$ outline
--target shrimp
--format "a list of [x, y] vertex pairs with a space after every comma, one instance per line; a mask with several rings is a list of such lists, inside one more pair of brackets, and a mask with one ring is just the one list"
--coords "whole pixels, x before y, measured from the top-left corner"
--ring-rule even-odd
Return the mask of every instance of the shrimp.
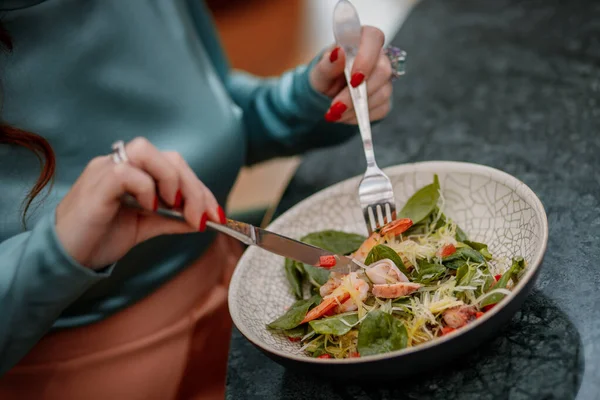
[[397, 236], [403, 233], [409, 229], [413, 225], [413, 221], [407, 217], [402, 219], [396, 220], [389, 223], [382, 227], [380, 231], [381, 235], [385, 236], [390, 235]]
[[400, 271], [393, 261], [389, 259], [383, 259], [372, 264], [365, 272], [366, 274], [373, 284], [388, 284], [400, 282], [409, 282], [408, 278]]
[[408, 218], [405, 218], [396, 220], [383, 226], [380, 230], [373, 232], [362, 244], [353, 256], [361, 261], [364, 261], [372, 248], [379, 244], [386, 237], [394, 237], [399, 235], [409, 229], [413, 224], [412, 220]]
[[321, 297], [325, 297], [332, 293], [332, 292], [342, 284], [342, 278], [346, 275], [339, 273], [335, 272], [331, 272], [328, 280], [325, 284], [321, 286], [319, 290]]
[[[362, 301], [366, 300], [370, 288], [368, 283], [364, 280], [358, 277], [358, 273], [354, 272], [348, 275], [349, 282], [352, 286], [358, 293], [358, 300]], [[351, 297], [336, 308], [335, 313], [341, 313], [358, 310], [358, 306]]]
[[375, 231], [367, 238], [353, 255], [353, 257], [358, 259], [360, 261], [364, 262], [372, 248], [379, 244], [382, 237], [379, 232]]
[[331, 311], [335, 314], [356, 310], [358, 308], [352, 299], [350, 293], [345, 289], [345, 284], [350, 284], [352, 288], [358, 292], [358, 300], [363, 301], [368, 297], [369, 286], [367, 282], [360, 278], [356, 272], [348, 274], [337, 274], [333, 275], [327, 283], [321, 287], [320, 291], [326, 285], [330, 284], [322, 293], [330, 292], [323, 297], [323, 301], [317, 306], [308, 312], [302, 323], [305, 323], [324, 316], [331, 315]]
[[414, 292], [419, 289], [421, 285], [417, 283], [407, 282], [400, 282], [392, 284], [375, 284], [372, 291], [373, 295], [380, 298], [385, 298], [392, 299], [401, 297], [406, 296]]
[[349, 293], [345, 292], [338, 296], [333, 296], [331, 295], [323, 300], [320, 304], [308, 312], [301, 324], [308, 322], [321, 317], [327, 314], [339, 303], [347, 301], [350, 297]]
[[477, 311], [474, 306], [464, 305], [451, 308], [447, 310], [443, 313], [443, 318], [445, 322], [449, 327], [454, 328], [460, 328], [464, 326], [477, 318]]

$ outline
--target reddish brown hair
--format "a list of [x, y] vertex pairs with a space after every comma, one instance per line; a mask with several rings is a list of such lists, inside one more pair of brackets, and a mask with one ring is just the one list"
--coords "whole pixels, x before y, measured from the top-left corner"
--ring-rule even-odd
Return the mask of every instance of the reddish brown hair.
[[[27, 212], [31, 206], [34, 200], [48, 184], [52, 185], [55, 169], [55, 158], [53, 150], [47, 140], [37, 134], [25, 131], [9, 125], [0, 121], [0, 144], [5, 144], [23, 147], [34, 153], [40, 162], [41, 171], [36, 182], [25, 197], [23, 204], [23, 208], [22, 221], [25, 226]], [[5, 52], [11, 52], [13, 48], [13, 44], [9, 34], [0, 21], [0, 47]]]

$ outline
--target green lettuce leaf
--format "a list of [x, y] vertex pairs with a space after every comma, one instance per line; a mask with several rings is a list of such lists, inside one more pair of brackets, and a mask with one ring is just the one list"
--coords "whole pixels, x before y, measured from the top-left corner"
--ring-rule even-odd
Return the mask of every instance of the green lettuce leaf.
[[447, 273], [447, 269], [444, 265], [432, 263], [427, 263], [429, 262], [419, 260], [419, 270], [414, 269], [411, 278], [413, 282], [424, 284], [428, 284], [436, 281], [442, 278]]
[[369, 313], [365, 318], [360, 325], [358, 337], [357, 349], [360, 355], [363, 356], [385, 353], [401, 349], [406, 347], [408, 338], [406, 329], [404, 325], [401, 321], [389, 314], [383, 312], [378, 309]]
[[394, 250], [387, 246], [382, 244], [379, 244], [371, 249], [365, 260], [365, 264], [368, 266], [375, 262], [385, 259], [391, 259], [398, 268], [401, 271], [405, 274], [408, 274], [408, 272], [402, 261], [401, 257]]
[[[479, 252], [469, 247], [459, 247], [456, 252], [449, 256], [443, 258], [442, 262], [447, 268], [454, 269], [458, 269], [468, 261], [476, 263], [486, 264], [486, 261], [483, 255]], [[456, 262], [460, 260], [465, 262]]]
[[493, 258], [491, 254], [488, 249], [488, 245], [483, 243], [475, 242], [466, 240], [462, 242], [475, 250], [480, 252], [484, 257], [485, 259], [489, 261]]
[[440, 188], [438, 176], [434, 174], [434, 182], [419, 189], [407, 202], [399, 213], [397, 218], [410, 218], [415, 225], [418, 224], [425, 219], [436, 209], [440, 194], [439, 193]]
[[335, 316], [317, 320], [310, 321], [309, 323], [311, 327], [316, 333], [321, 334], [327, 334], [340, 336], [345, 334], [349, 332], [352, 328], [348, 324], [352, 325], [356, 324], [358, 320], [358, 316], [355, 313], [350, 315], [340, 316]]
[[[492, 290], [502, 288], [506, 288], [509, 280], [513, 280], [513, 282], [517, 283], [519, 274], [523, 271], [526, 265], [525, 261], [522, 257], [518, 257], [513, 259], [511, 267], [504, 273], [495, 285], [490, 288]], [[484, 307], [488, 305], [495, 304], [502, 300], [506, 296], [501, 293], [495, 293], [485, 298], [480, 304], [480, 307]]]
[[347, 255], [357, 250], [366, 239], [367, 238], [361, 235], [332, 230], [323, 231], [311, 233], [301, 238], [302, 242], [327, 250], [334, 253]]
[[302, 267], [302, 264], [290, 259], [286, 258], [284, 266], [285, 270], [286, 277], [290, 285], [293, 292], [297, 299], [303, 299], [303, 293], [302, 289], [303, 285], [303, 275], [301, 271]]
[[307, 300], [300, 300], [295, 303], [288, 309], [286, 313], [274, 321], [267, 325], [268, 328], [278, 330], [290, 330], [299, 326], [311, 307], [314, 305], [319, 304], [321, 300], [321, 296], [314, 296]]

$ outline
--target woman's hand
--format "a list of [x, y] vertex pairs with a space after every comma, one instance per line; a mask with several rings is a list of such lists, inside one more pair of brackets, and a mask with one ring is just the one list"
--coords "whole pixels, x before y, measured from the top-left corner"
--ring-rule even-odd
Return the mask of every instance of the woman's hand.
[[[205, 230], [207, 219], [221, 223], [225, 223], [225, 215], [212, 193], [208, 190], [178, 153], [170, 152], [161, 152], [145, 139], [136, 138], [125, 146], [129, 161], [118, 164], [113, 161], [112, 156], [104, 156], [93, 159], [58, 206], [56, 212], [56, 229], [59, 239], [69, 254], [81, 264], [93, 268], [101, 268], [115, 262], [125, 255], [133, 246], [152, 237], [164, 234], [182, 233]], [[182, 207], [187, 224], [152, 215], [145, 215], [121, 205], [120, 198], [125, 193], [132, 194], [145, 209], [154, 210], [158, 207], [157, 194], [174, 209]]]
[[[390, 102], [393, 90], [391, 81], [392, 73], [392, 67], [390, 61], [382, 49], [385, 37], [382, 31], [370, 26], [363, 26], [360, 45], [351, 74], [351, 85], [356, 88], [365, 80], [367, 81], [368, 101], [371, 120], [378, 120], [384, 118], [389, 112], [391, 108]], [[322, 59], [313, 68], [310, 75], [310, 83], [314, 89], [333, 99], [332, 104], [325, 117], [328, 121], [352, 124], [357, 124], [350, 94], [344, 73], [345, 57], [343, 49], [339, 47], [334, 47], [323, 55]]]

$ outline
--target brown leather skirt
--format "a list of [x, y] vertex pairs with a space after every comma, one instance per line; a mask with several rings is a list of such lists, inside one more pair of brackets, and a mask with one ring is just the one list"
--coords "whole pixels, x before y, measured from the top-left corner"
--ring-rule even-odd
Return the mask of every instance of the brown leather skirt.
[[227, 291], [231, 275], [243, 251], [242, 246], [231, 238], [219, 235], [213, 244], [199, 260], [148, 297], [123, 311], [99, 323], [46, 335], [21, 362], [0, 379], [0, 399], [68, 400], [73, 399], [147, 400], [152, 399], [224, 399], [224, 394], [228, 352], [232, 324], [227, 307]]

